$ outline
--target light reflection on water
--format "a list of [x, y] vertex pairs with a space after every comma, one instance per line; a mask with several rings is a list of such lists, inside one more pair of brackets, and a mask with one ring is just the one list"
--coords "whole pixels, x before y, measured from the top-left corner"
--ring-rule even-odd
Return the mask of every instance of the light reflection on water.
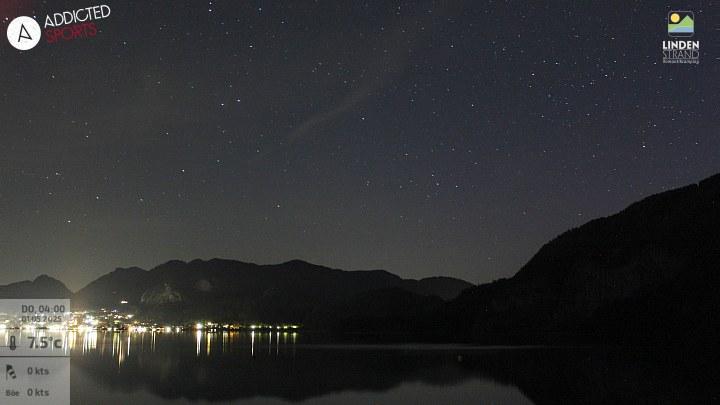
[[196, 357], [246, 353], [249, 357], [255, 357], [258, 350], [266, 348], [269, 356], [273, 354], [277, 356], [288, 354], [288, 350], [294, 354], [298, 336], [297, 332], [261, 331], [242, 332], [234, 331], [210, 332], [199, 330], [195, 332], [160, 332], [156, 331], [138, 332], [70, 331], [66, 332], [65, 350], [84, 355], [92, 355], [109, 356], [117, 359], [118, 368], [136, 350], [142, 353], [153, 353], [164, 345], [174, 346], [180, 341], [187, 341], [189, 336], [193, 336]]
[[453, 353], [447, 350], [407, 350], [409, 346], [334, 345], [300, 342], [300, 334], [293, 332], [255, 330], [246, 332], [227, 331], [159, 332], [72, 332], [72, 402], [155, 404], [189, 404], [201, 399], [217, 403], [293, 403], [297, 404], [336, 403], [389, 403], [384, 398], [395, 403], [428, 403], [427, 398], [462, 397], [473, 393], [491, 398], [497, 403], [531, 403], [516, 387], [499, 384], [463, 370]]
[[702, 356], [671, 350], [584, 347], [572, 348], [494, 348], [453, 345], [368, 345], [328, 343], [312, 335], [276, 331], [220, 332], [149, 332], [70, 332], [66, 341], [71, 352], [72, 403], [190, 404], [202, 400], [217, 403], [292, 403], [296, 404], [430, 403], [708, 403], [719, 400], [715, 390], [719, 366]]

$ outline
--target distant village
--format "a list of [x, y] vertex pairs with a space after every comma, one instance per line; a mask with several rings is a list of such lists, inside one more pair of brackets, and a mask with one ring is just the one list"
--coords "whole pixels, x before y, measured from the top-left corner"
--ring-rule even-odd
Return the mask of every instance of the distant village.
[[[0, 312], [0, 330], [33, 330], [37, 329], [87, 331], [99, 331], [158, 332], [207, 331], [207, 332], [256, 330], [271, 331], [286, 331], [299, 329], [302, 326], [291, 324], [249, 323], [221, 323], [210, 320], [200, 320], [196, 323], [186, 324], [163, 324], [145, 321], [138, 321], [133, 313], [119, 309], [102, 308], [96, 311], [81, 311], [65, 312], [61, 315], [54, 316], [41, 314], [25, 315], [13, 314]], [[127, 302], [121, 301], [121, 309]]]

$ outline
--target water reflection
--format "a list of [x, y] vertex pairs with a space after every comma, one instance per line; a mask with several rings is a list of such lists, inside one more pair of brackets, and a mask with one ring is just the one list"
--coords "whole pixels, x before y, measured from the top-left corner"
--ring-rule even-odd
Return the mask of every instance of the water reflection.
[[[138, 351], [143, 354], [152, 353], [185, 343], [191, 334], [187, 332], [159, 332], [150, 330], [145, 332], [68, 331], [65, 350], [71, 350], [76, 353], [103, 357], [108, 356], [116, 359], [119, 368], [132, 352]], [[247, 356], [255, 357], [257, 349], [266, 345], [268, 354], [283, 355], [288, 353], [288, 346], [292, 346], [291, 353], [295, 352], [294, 347], [297, 341], [297, 332], [263, 332], [259, 331], [245, 332], [232, 331], [210, 332], [199, 330], [192, 333], [196, 358], [232, 354], [241, 354], [244, 350]]]
[[[185, 400], [235, 401], [253, 398], [272, 398], [290, 401], [361, 403], [372, 397], [372, 403], [426, 402], [419, 393], [442, 390], [457, 403], [485, 403], [484, 399], [502, 403], [703, 403], [718, 401], [714, 389], [719, 367], [709, 360], [670, 350], [576, 348], [572, 349], [534, 348], [508, 349], [455, 346], [394, 346], [348, 345], [314, 343], [292, 332], [206, 332], [161, 333], [148, 331], [144, 333], [90, 332], [70, 337], [73, 372], [73, 398], [87, 398], [92, 394], [97, 402], [128, 403], [178, 404]], [[405, 399], [398, 399], [399, 391]]]

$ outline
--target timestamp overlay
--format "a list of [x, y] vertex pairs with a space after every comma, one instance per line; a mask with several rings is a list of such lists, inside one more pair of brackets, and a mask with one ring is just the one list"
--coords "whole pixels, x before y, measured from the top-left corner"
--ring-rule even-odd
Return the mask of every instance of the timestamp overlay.
[[70, 299], [6, 299], [0, 301], [0, 403], [11, 405], [32, 405], [39, 404], [70, 405], [70, 348], [68, 344], [69, 330], [71, 320]]

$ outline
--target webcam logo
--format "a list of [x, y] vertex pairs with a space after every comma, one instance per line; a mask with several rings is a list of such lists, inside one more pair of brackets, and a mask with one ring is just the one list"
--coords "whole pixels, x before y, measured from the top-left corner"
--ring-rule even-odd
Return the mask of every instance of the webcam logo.
[[42, 35], [40, 26], [34, 19], [26, 16], [22, 16], [14, 19], [9, 25], [7, 31], [7, 36], [8, 40], [13, 47], [22, 51], [28, 50], [34, 48], [39, 42]]
[[670, 64], [698, 64], [700, 55], [700, 41], [689, 39], [694, 35], [695, 21], [694, 13], [690, 11], [671, 11], [667, 15], [668, 35], [676, 39], [673, 40], [664, 40], [662, 48], [663, 50], [663, 63]]
[[694, 14], [689, 11], [670, 11], [668, 14], [668, 35], [671, 37], [692, 37], [694, 33]]

